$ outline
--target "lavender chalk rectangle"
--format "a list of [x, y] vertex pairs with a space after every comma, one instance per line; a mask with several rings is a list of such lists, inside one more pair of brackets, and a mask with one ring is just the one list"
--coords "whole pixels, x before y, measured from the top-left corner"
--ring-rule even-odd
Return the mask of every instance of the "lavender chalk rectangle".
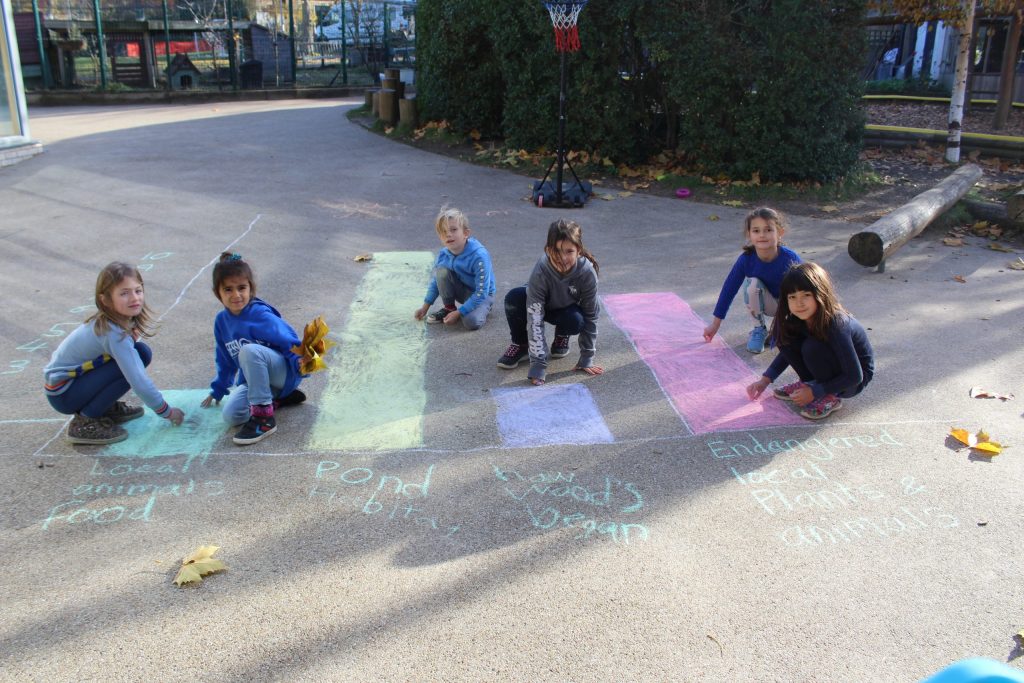
[[745, 389], [758, 375], [717, 335], [710, 343], [703, 340], [704, 323], [681, 298], [674, 293], [655, 293], [610, 295], [602, 297], [605, 307], [618, 327], [628, 335], [641, 358], [650, 369], [677, 412], [693, 433], [701, 434], [722, 430], [733, 430], [806, 423], [795, 412], [767, 392], [757, 401], [750, 401]]
[[491, 393], [497, 405], [497, 421], [504, 447], [531, 447], [558, 444], [612, 443], [614, 440], [587, 388], [580, 384], [552, 385], [492, 389]]

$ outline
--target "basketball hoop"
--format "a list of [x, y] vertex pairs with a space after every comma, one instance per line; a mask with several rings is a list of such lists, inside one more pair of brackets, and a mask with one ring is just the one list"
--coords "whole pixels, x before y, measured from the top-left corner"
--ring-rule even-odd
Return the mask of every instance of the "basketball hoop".
[[577, 28], [577, 21], [580, 13], [589, 0], [563, 0], [552, 2], [543, 2], [550, 15], [554, 29], [556, 48], [556, 52], [574, 52], [579, 50], [581, 46]]

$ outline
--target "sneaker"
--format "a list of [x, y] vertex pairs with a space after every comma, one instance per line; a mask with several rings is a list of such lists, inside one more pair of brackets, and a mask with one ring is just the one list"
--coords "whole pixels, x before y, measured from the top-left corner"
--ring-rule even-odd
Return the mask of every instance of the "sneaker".
[[240, 445], [247, 445], [259, 442], [276, 431], [276, 422], [273, 415], [263, 415], [261, 416], [253, 414], [248, 421], [239, 430], [233, 438], [234, 443]]
[[803, 417], [814, 420], [824, 419], [832, 413], [840, 409], [843, 405], [841, 399], [832, 394], [828, 394], [819, 399], [813, 401], [802, 409], [800, 413]]
[[773, 395], [778, 399], [786, 401], [793, 401], [792, 394], [801, 388], [807, 386], [804, 382], [798, 381], [773, 390]]
[[296, 389], [285, 396], [274, 401], [274, 408], [287, 407], [297, 405], [305, 401], [307, 397], [301, 390]]
[[497, 361], [497, 367], [505, 369], [513, 369], [519, 366], [522, 362], [528, 358], [528, 352], [525, 346], [514, 343], [511, 343], [501, 358]]
[[556, 335], [551, 346], [550, 357], [553, 359], [563, 358], [569, 354], [570, 344], [570, 335]]
[[108, 418], [116, 424], [124, 423], [143, 416], [145, 410], [140, 406], [131, 406], [122, 401], [117, 401], [104, 413], [103, 417]]
[[91, 418], [77, 413], [67, 427], [67, 438], [70, 443], [75, 444], [103, 445], [119, 442], [127, 439], [128, 434], [124, 429], [117, 425], [108, 417]]
[[448, 314], [456, 310], [454, 307], [450, 309], [442, 307], [428, 314], [425, 319], [428, 324], [442, 324]]
[[747, 345], [748, 352], [755, 354], [763, 353], [768, 334], [767, 327], [760, 325], [752, 329], [750, 333]]

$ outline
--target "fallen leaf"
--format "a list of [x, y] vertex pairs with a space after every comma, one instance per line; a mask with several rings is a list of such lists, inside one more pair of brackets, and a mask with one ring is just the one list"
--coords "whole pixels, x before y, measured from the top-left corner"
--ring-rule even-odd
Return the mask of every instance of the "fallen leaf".
[[972, 232], [979, 234], [986, 232], [989, 228], [989, 223], [986, 221], [979, 221], [974, 223], [971, 227]]
[[739, 200], [726, 200], [721, 203], [726, 206], [737, 207], [743, 207], [743, 202]]
[[1014, 394], [1001, 394], [997, 392], [978, 387], [972, 387], [969, 394], [971, 398], [997, 398], [1003, 401], [1014, 399]]
[[1006, 253], [1014, 253], [1013, 249], [1001, 244], [995, 242], [991, 242], [987, 245], [990, 250]]
[[943, 238], [942, 243], [947, 246], [954, 247], [964, 246], [964, 242], [962, 238], [956, 237], [946, 237], [948, 238]]
[[618, 193], [618, 196], [623, 197], [627, 197], [632, 196], [633, 192], [629, 191], [623, 191]]
[[827, 205], [820, 207], [822, 211], [828, 213], [836, 212], [840, 209], [834, 205]]
[[962, 283], [966, 283], [966, 280], [963, 276], [959, 275], [955, 275], [952, 279], [957, 282]]
[[1016, 261], [1009, 263], [1008, 266], [1010, 269], [1019, 270], [1024, 270], [1024, 258], [1019, 257]]
[[220, 547], [211, 545], [200, 547], [190, 555], [183, 559], [181, 568], [174, 579], [174, 583], [179, 586], [191, 583], [201, 582], [203, 576], [226, 569], [228, 567], [221, 561], [212, 557]]
[[373, 253], [365, 253], [356, 256], [353, 260], [356, 262], [365, 262], [370, 261], [373, 257]]
[[470, 131], [469, 136], [475, 141], [477, 141], [481, 139], [481, 134], [478, 130], [474, 129]]
[[707, 216], [708, 221], [716, 221], [720, 220], [719, 216], [714, 214]]
[[950, 435], [958, 441], [976, 451], [981, 455], [988, 457], [992, 457], [1001, 453], [1003, 448], [1001, 444], [990, 440], [989, 435], [983, 430], [979, 430], [978, 434], [971, 434], [967, 430], [956, 428], [951, 428]]

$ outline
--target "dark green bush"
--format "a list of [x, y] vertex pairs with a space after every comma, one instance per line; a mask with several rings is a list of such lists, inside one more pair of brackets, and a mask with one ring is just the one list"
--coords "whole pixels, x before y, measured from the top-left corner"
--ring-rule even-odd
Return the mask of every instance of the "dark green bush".
[[[840, 0], [828, 3], [787, 0], [622, 0], [616, 3], [593, 1], [581, 12], [579, 29], [583, 50], [567, 56], [567, 146], [596, 151], [622, 162], [635, 162], [660, 149], [684, 149], [689, 162], [707, 173], [747, 178], [757, 171], [763, 180], [790, 179], [834, 180], [849, 171], [856, 160], [863, 124], [859, 98], [862, 85], [857, 73], [863, 52], [863, 0]], [[547, 13], [540, 3], [473, 0], [420, 0], [418, 55], [420, 67], [418, 94], [426, 117], [448, 119], [457, 131], [479, 130], [484, 135], [504, 138], [511, 147], [556, 148], [559, 62]]]

